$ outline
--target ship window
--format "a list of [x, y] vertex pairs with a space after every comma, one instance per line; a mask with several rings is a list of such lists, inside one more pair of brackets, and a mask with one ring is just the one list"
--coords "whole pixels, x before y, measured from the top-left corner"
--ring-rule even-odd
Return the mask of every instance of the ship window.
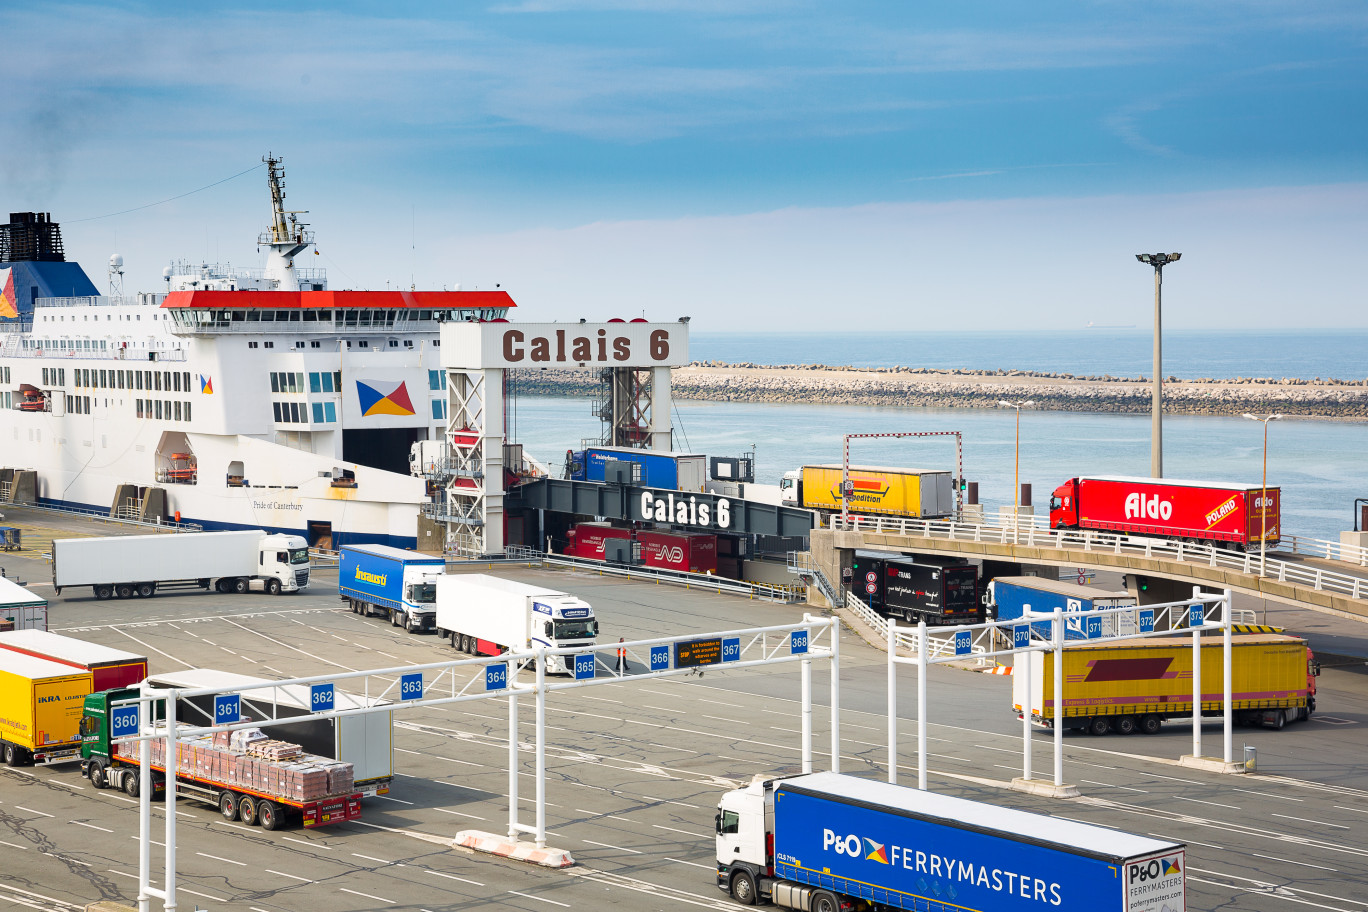
[[254, 309], [249, 309], [247, 312], [247, 322], [256, 322], [260, 320], [261, 311]]
[[262, 344], [264, 348], [274, 348], [274, 341], [266, 341]]
[[398, 347], [398, 341], [396, 340], [390, 339], [389, 342], [390, 347]]
[[133, 376], [135, 384], [135, 388], [139, 390], [143, 389], [142, 376], [142, 371], [134, 371]]
[[319, 393], [322, 391], [321, 386], [320, 372], [309, 372], [309, 389], [311, 393]]
[[334, 388], [336, 392], [341, 393], [342, 391], [342, 375], [340, 370], [333, 373], [334, 381]]
[[171, 391], [172, 387], [172, 373], [168, 371], [163, 372], [163, 389], [166, 391]]
[[286, 374], [288, 382], [288, 391], [292, 393], [299, 392], [299, 387], [303, 384], [297, 383], [297, 377], [300, 376], [292, 372]]
[[331, 402], [326, 402], [324, 405], [325, 418], [327, 422], [336, 422], [336, 416], [335, 403]]
[[191, 421], [191, 402], [184, 402], [184, 420], [188, 422]]
[[162, 389], [161, 384], [161, 372], [151, 372], [155, 390], [159, 391]]
[[298, 310], [289, 311], [288, 320], [292, 322], [299, 322], [301, 318]]
[[404, 347], [411, 349], [413, 348], [413, 340], [404, 340]]
[[272, 402], [275, 420], [278, 423], [282, 421], [281, 407], [281, 403], [277, 402]]
[[271, 372], [270, 374], [271, 392], [280, 392], [280, 374], [276, 372]]
[[162, 400], [155, 400], [155, 419], [162, 419]]
[[303, 321], [308, 322], [316, 322], [318, 318], [316, 311], [310, 310], [303, 311]]
[[258, 348], [258, 341], [248, 341], [248, 349], [254, 349]]
[[295, 344], [296, 349], [303, 349], [305, 346], [305, 342], [302, 340], [297, 340]]
[[140, 398], [135, 400], [136, 410], [136, 416], [140, 419], [144, 417], [143, 400]]
[[232, 313], [232, 322], [243, 322], [247, 316], [244, 310], [234, 310]]
[[182, 372], [183, 382], [183, 389], [187, 392], [191, 391], [190, 372]]
[[181, 420], [181, 402], [177, 401], [174, 404], [174, 420], [179, 421]]
[[441, 389], [441, 370], [429, 370], [429, 389], [435, 391]]
[[296, 402], [291, 402], [289, 405], [291, 413], [291, 422], [298, 423], [305, 421], [306, 419], [305, 415], [301, 413], [300, 403]]
[[261, 321], [266, 322], [274, 322], [275, 318], [275, 312], [271, 310], [262, 310], [260, 316]]
[[440, 399], [433, 399], [431, 402], [432, 417], [436, 420], [442, 420], [446, 418], [445, 401]]
[[178, 392], [181, 391], [181, 377], [179, 372], [177, 372], [172, 374], [174, 390]]
[[316, 349], [321, 348], [321, 342], [316, 340], [310, 341], [310, 347]]
[[320, 375], [322, 392], [330, 393], [334, 392], [333, 379], [333, 374], [330, 372], [322, 372]]
[[65, 368], [57, 368], [58, 380], [56, 385], [61, 386], [65, 386]]
[[313, 423], [323, 423], [324, 420], [322, 403], [316, 402], [312, 404]]

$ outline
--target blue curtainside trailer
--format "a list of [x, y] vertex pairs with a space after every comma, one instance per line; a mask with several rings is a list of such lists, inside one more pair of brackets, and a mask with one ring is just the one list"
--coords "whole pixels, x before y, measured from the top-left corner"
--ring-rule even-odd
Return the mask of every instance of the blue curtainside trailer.
[[445, 571], [444, 558], [381, 545], [354, 545], [341, 548], [339, 562], [339, 594], [355, 614], [371, 615], [376, 614], [388, 617], [393, 625], [406, 627], [410, 632], [433, 628], [435, 616], [435, 579]]
[[849, 909], [949, 912], [1017, 912], [1030, 909], [1076, 912], [1182, 912], [1185, 908], [1185, 846], [1177, 843], [840, 774], [819, 773], [757, 783], [724, 796], [717, 812], [717, 885], [745, 905], [766, 899], [781, 907], [827, 912]]
[[[1098, 609], [1136, 606], [1137, 599], [1124, 592], [1115, 592], [1068, 582], [1035, 577], [997, 577], [988, 585], [988, 597], [990, 605], [999, 620], [1010, 620], [1022, 617], [1025, 611], [1050, 613], [1061, 609], [1065, 614], [1065, 636], [1067, 640], [1089, 639], [1088, 628], [1081, 615]], [[1128, 623], [1133, 628], [1133, 619], [1124, 615], [1111, 615], [1103, 618], [1094, 628], [1098, 635], [1125, 634], [1136, 633], [1136, 629], [1123, 629]], [[1052, 636], [1051, 621], [1033, 622], [1032, 627], [1036, 635], [1045, 638]]]

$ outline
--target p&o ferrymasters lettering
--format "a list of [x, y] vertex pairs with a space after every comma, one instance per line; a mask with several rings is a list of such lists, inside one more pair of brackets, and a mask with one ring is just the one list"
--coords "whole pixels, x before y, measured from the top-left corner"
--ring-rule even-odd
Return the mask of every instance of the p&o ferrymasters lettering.
[[355, 580], [368, 582], [382, 587], [386, 585], [387, 578], [387, 574], [375, 574], [365, 571], [358, 566], [355, 572]]
[[1063, 889], [1059, 883], [1046, 880], [1029, 873], [1013, 871], [952, 857], [879, 842], [852, 834], [842, 836], [829, 829], [823, 829], [823, 850], [881, 864], [904, 868], [931, 877], [974, 886], [1051, 906], [1061, 906], [1063, 902]]

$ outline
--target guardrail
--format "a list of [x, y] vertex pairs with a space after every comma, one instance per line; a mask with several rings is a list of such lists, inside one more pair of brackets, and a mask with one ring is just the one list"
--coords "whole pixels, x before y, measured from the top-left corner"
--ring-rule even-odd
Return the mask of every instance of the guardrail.
[[67, 507], [33, 503], [16, 503], [8, 506], [33, 508], [55, 513], [91, 518], [106, 522], [112, 522], [139, 527], [177, 532], [203, 532], [203, 526], [197, 523], [153, 522], [127, 518], [93, 508]]
[[517, 562], [539, 563], [548, 566], [564, 566], [590, 570], [601, 574], [634, 579], [652, 580], [660, 584], [680, 585], [686, 588], [741, 595], [762, 600], [786, 603], [792, 603], [802, 598], [805, 587], [757, 583], [706, 574], [689, 573], [656, 568], [608, 563], [601, 561], [556, 554], [550, 554], [519, 546], [510, 546], [505, 549], [508, 557]]
[[[884, 643], [888, 640], [889, 620], [878, 613], [853, 593], [847, 593], [845, 609], [858, 617], [875, 631]], [[953, 639], [928, 637], [928, 650], [931, 658], [940, 658], [955, 655]], [[897, 628], [897, 647], [916, 651], [916, 639], [917, 627], [913, 625], [903, 625]], [[987, 647], [983, 644], [976, 643], [971, 648], [971, 653], [978, 664], [984, 664]]]
[[1232, 570], [1360, 599], [1368, 597], [1368, 579], [1319, 567], [1307, 567], [1281, 560], [1271, 555], [1263, 559], [1257, 551], [1237, 552], [1204, 544], [1083, 530], [1052, 530], [1035, 527], [1017, 528], [987, 524], [852, 515], [847, 522], [837, 514], [830, 519], [829, 529], [908, 535], [952, 541], [1053, 548], [1088, 553], [1124, 554]]

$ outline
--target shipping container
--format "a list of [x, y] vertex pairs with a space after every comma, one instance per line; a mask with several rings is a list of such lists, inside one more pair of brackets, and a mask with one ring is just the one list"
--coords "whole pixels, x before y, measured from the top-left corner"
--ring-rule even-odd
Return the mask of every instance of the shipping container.
[[[851, 488], [844, 502], [849, 513], [894, 516], [921, 519], [953, 516], [955, 507], [952, 473], [947, 471], [849, 465], [847, 477]], [[826, 512], [842, 510], [842, 465], [808, 465], [785, 474], [781, 483], [783, 503]]]
[[[1069, 582], [1036, 577], [997, 577], [988, 584], [989, 606], [998, 620], [1010, 620], [1022, 617], [1027, 607], [1034, 612], [1065, 611], [1065, 640], [1087, 639], [1088, 635], [1080, 619], [1082, 614], [1099, 609], [1133, 606], [1137, 604], [1136, 598], [1124, 592], [1115, 592]], [[1106, 616], [1101, 619], [1101, 634], [1107, 636], [1138, 634], [1134, 617], [1127, 613]], [[1036, 636], [1048, 639], [1053, 636], [1052, 622], [1042, 621], [1031, 624]]]
[[38, 630], [21, 630], [0, 634], [0, 648], [53, 661], [91, 672], [93, 689], [97, 691], [136, 685], [147, 677], [148, 661], [146, 657], [78, 639]]
[[[1100, 735], [1112, 730], [1122, 734], [1159, 732], [1163, 720], [1193, 716], [1192, 645], [1190, 636], [1165, 636], [1091, 644], [1079, 643], [1064, 648], [1064, 726]], [[1319, 671], [1304, 639], [1278, 634], [1233, 635], [1232, 640], [1232, 710], [1237, 721], [1282, 727], [1286, 722], [1308, 718], [1314, 708], [1315, 676]], [[1053, 655], [1036, 656], [1029, 660], [1030, 674], [1021, 673], [1025, 660], [1018, 655], [1012, 676], [1014, 709], [1019, 715], [1028, 711], [1034, 721], [1051, 728], [1057, 720]], [[1222, 638], [1213, 634], [1202, 639], [1202, 716], [1223, 716], [1224, 707]]]
[[403, 627], [411, 633], [435, 628], [435, 579], [445, 572], [445, 558], [383, 545], [344, 545], [339, 554], [339, 594], [352, 612], [368, 616], [377, 615], [388, 618], [393, 626]]
[[1267, 545], [1276, 545], [1280, 539], [1280, 488], [1253, 485], [1114, 476], [1078, 477], [1067, 481], [1053, 492], [1050, 505], [1050, 528], [1081, 529], [1127, 533], [1222, 544], [1241, 549], [1258, 548], [1261, 540]]
[[81, 709], [84, 699], [92, 690], [92, 676], [89, 671], [69, 665], [8, 650], [0, 650], [0, 751], [6, 764], [12, 767], [34, 762], [49, 763], [75, 759], [79, 756]]
[[630, 483], [641, 486], [669, 490], [704, 491], [707, 481], [707, 457], [703, 455], [616, 447], [592, 447], [585, 450], [568, 453], [571, 468], [570, 477], [575, 480], [605, 482], [605, 469], [609, 462], [626, 462], [634, 466]]
[[704, 533], [688, 533], [664, 531], [642, 530], [636, 534], [640, 547], [642, 566], [696, 573], [715, 573], [718, 568], [717, 536]]
[[1185, 846], [1181, 843], [836, 773], [823, 772], [759, 782], [723, 795], [715, 819], [717, 865], [716, 886], [744, 905], [766, 900], [779, 907], [820, 912], [912, 910], [1012, 912], [1036, 908], [1075, 912], [1183, 912], [1185, 908]]
[[605, 549], [605, 541], [609, 539], [627, 540], [632, 538], [632, 530], [599, 523], [579, 523], [567, 532], [567, 545], [562, 552], [568, 556], [597, 560], [606, 560]]

